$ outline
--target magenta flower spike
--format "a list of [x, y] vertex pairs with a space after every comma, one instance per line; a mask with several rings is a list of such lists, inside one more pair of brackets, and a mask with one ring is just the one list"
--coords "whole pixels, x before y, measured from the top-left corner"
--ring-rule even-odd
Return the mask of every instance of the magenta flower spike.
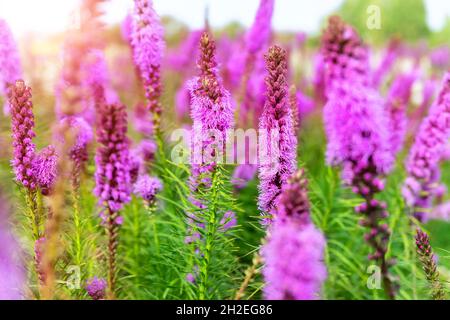
[[35, 145], [32, 140], [35, 136], [34, 130], [34, 124], [33, 105], [31, 99], [31, 88], [26, 86], [24, 80], [17, 80], [13, 86], [11, 86], [9, 94], [9, 101], [11, 113], [13, 146], [13, 158], [12, 163], [17, 181], [29, 190], [34, 190], [37, 186], [36, 178], [33, 173], [32, 163], [35, 156]]
[[94, 192], [99, 199], [100, 205], [107, 209], [111, 215], [122, 209], [123, 205], [130, 200], [129, 150], [129, 141], [127, 135], [127, 118], [125, 106], [120, 104], [113, 104], [111, 105], [101, 105], [97, 111], [97, 140], [99, 144], [95, 155], [96, 169], [95, 175], [96, 183]]
[[391, 136], [390, 139], [393, 155], [395, 155], [402, 149], [405, 139], [407, 124], [407, 117], [406, 113], [408, 105], [410, 101], [412, 87], [417, 77], [415, 73], [411, 73], [407, 74], [401, 74], [396, 77], [390, 88], [386, 103], [386, 108], [389, 118], [389, 131]]
[[102, 104], [97, 109], [97, 138], [98, 146], [96, 152], [95, 161], [96, 165], [95, 178], [96, 183], [94, 191], [99, 200], [99, 203], [103, 210], [101, 214], [108, 236], [108, 293], [110, 298], [114, 298], [115, 294], [116, 270], [116, 257], [118, 245], [118, 239], [119, 227], [123, 222], [123, 218], [118, 213], [126, 203], [130, 201], [131, 185], [130, 169], [129, 140], [127, 136], [127, 115], [125, 106], [118, 103], [116, 104]]
[[[7, 22], [0, 18], [0, 95], [6, 97], [8, 93], [8, 87], [16, 82], [16, 80], [22, 79], [22, 70], [19, 52], [17, 46]], [[9, 113], [9, 108], [7, 103], [5, 103], [4, 108], [5, 115]]]
[[326, 242], [322, 233], [315, 227], [310, 218], [310, 207], [307, 195], [307, 181], [304, 175], [304, 171], [300, 170], [284, 185], [279, 201], [278, 212], [274, 221], [269, 228], [267, 242], [262, 249], [262, 256], [265, 263], [263, 271], [263, 275], [265, 280], [264, 297], [271, 300], [311, 300], [319, 298], [320, 292], [327, 275], [326, 267], [323, 261]]
[[145, 87], [146, 97], [148, 101], [148, 108], [152, 115], [155, 127], [159, 127], [159, 119], [161, 112], [161, 106], [160, 99], [162, 87], [160, 74], [163, 52], [165, 48], [163, 29], [160, 19], [154, 9], [152, 0], [135, 0], [132, 29], [131, 44], [133, 51], [134, 61], [140, 72]]
[[[260, 118], [259, 127], [260, 134], [259, 145], [259, 177], [260, 179], [258, 205], [263, 215], [271, 215], [273, 210], [277, 204], [277, 199], [281, 191], [282, 186], [286, 183], [287, 179], [294, 173], [297, 165], [296, 160], [297, 140], [295, 132], [291, 107], [289, 101], [289, 90], [287, 80], [287, 58], [286, 51], [277, 46], [273, 46], [269, 50], [265, 57], [266, 61], [266, 66], [268, 74], [266, 78], [267, 93], [263, 113]], [[264, 222], [268, 222], [266, 218]]]
[[440, 175], [439, 164], [446, 151], [448, 140], [450, 137], [450, 72], [447, 72], [443, 80], [440, 93], [430, 110], [429, 115], [423, 120], [413, 145], [410, 150], [406, 164], [406, 168], [408, 175], [403, 187], [403, 194], [408, 205], [413, 208], [413, 213], [416, 218], [421, 221], [426, 221], [427, 217], [427, 212], [431, 207], [435, 189], [438, 184]]
[[378, 263], [382, 271], [383, 282], [386, 295], [392, 299], [396, 296], [397, 287], [388, 269], [395, 261], [386, 259], [387, 245], [390, 235], [390, 231], [388, 225], [381, 222], [388, 216], [385, 203], [375, 199], [376, 194], [385, 188], [382, 179], [391, 169], [393, 161], [393, 153], [388, 128], [388, 118], [383, 106], [383, 100], [371, 87], [367, 50], [353, 28], [346, 24], [338, 16], [334, 16], [329, 19], [329, 24], [323, 35], [322, 53], [325, 64], [326, 95], [328, 100], [324, 110], [324, 120], [327, 137], [327, 163], [342, 167], [344, 181], [365, 201], [354, 209], [363, 216], [361, 224], [371, 230], [365, 235], [365, 240], [374, 252], [367, 257]]
[[271, 22], [274, 9], [275, 0], [261, 0], [255, 19], [252, 26], [249, 30], [246, 35], [246, 46], [249, 54], [252, 55], [256, 54], [263, 49], [265, 45], [269, 42], [271, 34]]

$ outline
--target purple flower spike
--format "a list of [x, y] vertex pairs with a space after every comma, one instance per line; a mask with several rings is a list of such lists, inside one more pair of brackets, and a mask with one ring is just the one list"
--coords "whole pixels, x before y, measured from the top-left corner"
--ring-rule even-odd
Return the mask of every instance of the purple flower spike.
[[247, 49], [249, 54], [252, 55], [257, 53], [264, 48], [264, 45], [268, 43], [271, 35], [271, 21], [273, 13], [275, 0], [261, 0], [254, 22], [252, 26], [246, 35], [246, 43]]
[[32, 167], [33, 173], [38, 184], [41, 189], [41, 193], [44, 195], [49, 195], [56, 181], [57, 173], [57, 164], [58, 156], [54, 147], [55, 146], [50, 145], [45, 148], [39, 153], [36, 156], [33, 161]]
[[310, 219], [310, 207], [307, 195], [307, 181], [304, 176], [304, 171], [300, 169], [283, 188], [277, 209], [277, 214], [269, 229], [267, 242], [262, 249], [262, 254], [265, 264], [263, 271], [265, 282], [264, 295], [266, 299], [287, 300], [310, 300], [319, 298], [320, 291], [327, 274], [326, 268], [323, 262], [325, 245], [325, 239], [321, 232], [315, 228]]
[[295, 134], [292, 111], [289, 101], [289, 91], [287, 81], [287, 56], [286, 51], [277, 46], [273, 46], [269, 50], [265, 57], [268, 75], [266, 79], [267, 91], [267, 97], [259, 125], [260, 134], [264, 133], [259, 142], [260, 153], [259, 176], [260, 180], [258, 205], [263, 214], [271, 214], [273, 209], [277, 203], [277, 199], [281, 191], [283, 185], [294, 172], [296, 167], [296, 161], [297, 139]]
[[413, 208], [415, 217], [421, 221], [427, 220], [426, 211], [431, 207], [434, 194], [434, 190], [438, 183], [440, 175], [439, 164], [444, 154], [450, 135], [450, 72], [447, 72], [444, 78], [439, 96], [432, 107], [428, 116], [423, 120], [413, 145], [410, 150], [406, 165], [408, 175], [403, 188], [403, 194], [408, 204]]
[[149, 104], [148, 109], [152, 114], [155, 127], [159, 126], [159, 117], [161, 113], [161, 105], [159, 100], [162, 88], [160, 74], [160, 68], [165, 44], [163, 38], [163, 28], [159, 17], [154, 9], [152, 0], [135, 0], [135, 4], [134, 11], [132, 28], [131, 45], [133, 49], [134, 60], [136, 65], [139, 69], [144, 83], [146, 95]]
[[127, 137], [127, 119], [125, 106], [120, 104], [114, 104], [110, 105], [103, 105], [98, 108], [97, 139], [99, 145], [97, 149], [95, 160], [96, 164], [96, 173], [95, 171], [96, 186], [94, 191], [101, 205], [107, 207], [110, 212], [118, 212], [130, 199], [130, 181], [129, 158], [129, 141]]
[[391, 232], [381, 224], [387, 216], [384, 203], [373, 201], [377, 193], [384, 188], [381, 178], [391, 170], [394, 157], [388, 129], [389, 124], [381, 97], [371, 87], [367, 49], [353, 28], [345, 23], [336, 15], [329, 19], [329, 24], [323, 35], [322, 53], [325, 64], [326, 94], [328, 101], [324, 110], [324, 119], [327, 136], [327, 162], [332, 165], [341, 165], [345, 182], [363, 199], [364, 203], [355, 210], [364, 216], [360, 224], [368, 228], [368, 233], [365, 237], [368, 244], [375, 251], [369, 255], [369, 260], [375, 260], [381, 267], [384, 287], [387, 297], [394, 299], [397, 289], [394, 279], [389, 272], [389, 268], [395, 261], [386, 259], [387, 245]]
[[10, 90], [9, 95], [9, 101], [12, 117], [12, 133], [14, 153], [12, 163], [16, 177], [16, 180], [29, 190], [34, 190], [37, 185], [32, 166], [33, 160], [35, 156], [35, 144], [31, 141], [35, 137], [34, 128], [34, 117], [32, 109], [33, 107], [31, 100], [31, 88], [26, 86], [24, 80], [17, 80]]
[[417, 77], [413, 72], [409, 74], [401, 74], [395, 79], [390, 89], [386, 103], [386, 107], [389, 117], [389, 127], [391, 135], [391, 147], [394, 155], [402, 149], [406, 133], [407, 121], [406, 111], [410, 100], [412, 87]]
[[105, 279], [100, 279], [96, 277], [95, 277], [88, 280], [85, 288], [89, 296], [94, 300], [101, 300], [105, 299], [107, 283]]

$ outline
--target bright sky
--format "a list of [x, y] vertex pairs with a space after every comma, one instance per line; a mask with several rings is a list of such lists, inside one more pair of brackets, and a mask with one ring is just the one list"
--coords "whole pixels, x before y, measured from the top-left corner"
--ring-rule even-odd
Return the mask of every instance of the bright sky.
[[[44, 33], [60, 32], [66, 29], [74, 19], [72, 12], [80, 0], [0, 0], [0, 17], [6, 19], [16, 36], [21, 36], [27, 32]], [[193, 28], [198, 28], [203, 25], [204, 19], [205, 6], [209, 4], [210, 23], [214, 26], [222, 26], [232, 21], [238, 21], [247, 26], [251, 24], [258, 5], [259, 0], [154, 0], [155, 7], [160, 15], [171, 15], [186, 23]], [[341, 4], [343, 0], [276, 0], [276, 4], [273, 21], [274, 27], [278, 30], [293, 30], [311, 32], [319, 31], [320, 23], [325, 15], [331, 12]], [[429, 25], [436, 30], [443, 26], [446, 16], [450, 16], [450, 0], [425, 0], [427, 7]], [[120, 22], [133, 5], [133, 0], [110, 0], [105, 4], [106, 14], [105, 20], [109, 23]]]

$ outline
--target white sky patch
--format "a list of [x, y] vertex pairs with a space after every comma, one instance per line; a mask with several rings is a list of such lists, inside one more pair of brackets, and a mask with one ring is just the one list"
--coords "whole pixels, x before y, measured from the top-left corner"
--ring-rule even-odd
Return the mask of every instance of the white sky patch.
[[[29, 32], [40, 34], [47, 34], [65, 31], [76, 19], [73, 13], [80, 0], [0, 0], [0, 17], [6, 20], [12, 29], [15, 36], [19, 37]], [[252, 23], [260, 0], [154, 0], [155, 8], [160, 15], [170, 15], [180, 20], [193, 28], [203, 27], [205, 10], [208, 4], [210, 22], [213, 27], [221, 27], [233, 21], [237, 21], [248, 27]], [[332, 12], [340, 6], [343, 0], [289, 0], [276, 0], [273, 22], [275, 30], [302, 31], [310, 33], [320, 33], [320, 25], [326, 15]], [[450, 17], [450, 0], [425, 0], [427, 8], [427, 17], [428, 23], [433, 30], [440, 30], [445, 22], [446, 17]], [[133, 6], [133, 0], [110, 0], [105, 3], [106, 14], [105, 19], [107, 23], [119, 23]]]

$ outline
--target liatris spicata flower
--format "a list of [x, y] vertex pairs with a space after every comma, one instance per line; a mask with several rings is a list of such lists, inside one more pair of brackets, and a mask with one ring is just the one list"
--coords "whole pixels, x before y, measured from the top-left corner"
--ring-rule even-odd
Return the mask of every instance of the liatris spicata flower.
[[386, 74], [390, 71], [392, 67], [399, 55], [398, 50], [400, 45], [400, 41], [398, 39], [394, 39], [390, 41], [390, 42], [385, 52], [379, 65], [373, 73], [372, 78], [372, 83], [375, 88], [378, 88], [381, 84]]
[[93, 277], [86, 282], [86, 286], [85, 288], [89, 296], [94, 300], [101, 300], [105, 299], [107, 283], [105, 279], [97, 278], [98, 277]]
[[389, 128], [392, 151], [394, 155], [402, 149], [406, 132], [407, 118], [406, 113], [410, 98], [412, 87], [417, 77], [415, 73], [410, 73], [408, 74], [402, 74], [397, 76], [391, 86], [388, 95], [386, 103], [386, 108], [389, 118]]
[[96, 184], [94, 191], [105, 211], [102, 214], [106, 228], [108, 237], [108, 277], [109, 293], [111, 297], [114, 297], [116, 273], [116, 253], [118, 245], [118, 230], [119, 226], [122, 222], [122, 218], [118, 215], [118, 211], [122, 209], [123, 205], [130, 200], [130, 179], [129, 146], [129, 141], [127, 137], [127, 116], [125, 106], [120, 104], [114, 104], [110, 105], [104, 104], [97, 107], [97, 140], [100, 145], [98, 146], [95, 159], [96, 165], [96, 170], [95, 174]]
[[133, 124], [134, 127], [136, 131], [140, 133], [143, 137], [148, 138], [152, 137], [153, 131], [153, 125], [151, 119], [145, 106], [144, 104], [138, 103], [134, 108], [132, 116]]
[[253, 164], [241, 164], [236, 167], [236, 168], [233, 173], [233, 177], [232, 182], [235, 187], [235, 188], [240, 189], [244, 188], [247, 184], [247, 183], [253, 179], [258, 169], [257, 165]]
[[97, 140], [100, 145], [97, 149], [95, 160], [96, 164], [96, 171], [95, 175], [96, 181], [95, 193], [99, 198], [100, 204], [113, 213], [122, 209], [124, 203], [128, 202], [130, 198], [129, 158], [129, 141], [127, 137], [127, 122], [125, 106], [120, 104], [114, 104], [110, 105], [101, 105], [98, 111], [97, 134]]
[[[195, 140], [193, 147], [192, 158], [193, 164], [208, 165], [215, 161], [224, 155], [226, 132], [234, 126], [233, 106], [231, 100], [229, 92], [225, 90], [218, 75], [217, 68], [217, 63], [215, 59], [215, 43], [205, 31], [200, 40], [200, 48], [201, 54], [198, 61], [198, 65], [200, 72], [200, 76], [193, 79], [189, 85], [191, 97], [191, 116], [193, 120], [194, 135], [193, 139]], [[218, 147], [208, 153], [205, 151], [217, 142]], [[214, 134], [214, 139], [210, 134]]]
[[[93, 141], [93, 130], [91, 126], [83, 117], [75, 116], [66, 116], [60, 120], [54, 128], [54, 134], [53, 139], [55, 143], [62, 144], [66, 144], [65, 137], [61, 136], [61, 132], [68, 131], [75, 141], [71, 141], [72, 145], [69, 149], [69, 159], [73, 162], [71, 175], [72, 185], [75, 189], [78, 189], [80, 182], [80, 176], [88, 160], [88, 145]], [[66, 129], [62, 130], [62, 128], [68, 128]]]
[[327, 148], [327, 160], [329, 164], [342, 166], [344, 179], [351, 186], [353, 191], [361, 196], [365, 201], [355, 210], [365, 216], [360, 223], [371, 230], [364, 238], [375, 252], [369, 255], [369, 259], [377, 261], [380, 265], [386, 294], [391, 298], [395, 297], [396, 287], [389, 272], [389, 268], [395, 261], [386, 259], [387, 245], [390, 233], [387, 223], [382, 225], [382, 219], [387, 218], [386, 204], [375, 199], [375, 195], [384, 188], [381, 177], [389, 171], [392, 165], [393, 157], [388, 134], [388, 123], [381, 98], [370, 87], [368, 68], [367, 50], [363, 45], [359, 37], [353, 29], [336, 16], [329, 19], [328, 29], [324, 32], [322, 53], [325, 63], [326, 92], [328, 100], [324, 112], [324, 119], [328, 141]]
[[323, 283], [326, 278], [326, 268], [323, 261], [326, 242], [321, 232], [315, 228], [310, 219], [309, 201], [307, 195], [307, 181], [304, 176], [303, 169], [294, 175], [284, 187], [280, 197], [278, 211], [274, 221], [269, 228], [267, 243], [262, 247], [262, 256], [265, 264], [263, 271], [265, 282], [264, 295], [266, 299], [285, 300], [309, 300], [318, 298]]
[[33, 173], [43, 195], [49, 195], [52, 190], [54, 184], [56, 180], [57, 174], [57, 162], [58, 156], [54, 146], [50, 145], [45, 148], [38, 153], [33, 160], [32, 167]]
[[152, 0], [135, 0], [133, 20], [133, 28], [131, 44], [133, 49], [134, 60], [140, 71], [142, 79], [144, 83], [146, 95], [148, 102], [148, 108], [153, 117], [153, 122], [156, 130], [158, 131], [161, 111], [161, 104], [159, 100], [161, 95], [161, 87], [160, 70], [165, 44], [163, 38], [163, 28], [159, 17], [154, 9]]
[[[14, 85], [15, 81], [22, 78], [22, 71], [19, 53], [17, 47], [10, 29], [6, 22], [2, 19], [0, 19], [0, 95], [7, 96], [7, 90], [10, 85]], [[7, 113], [9, 112], [8, 104], [5, 102], [4, 108], [4, 112]]]
[[259, 130], [262, 135], [259, 140], [259, 176], [260, 180], [258, 205], [260, 210], [265, 214], [271, 214], [277, 203], [277, 199], [281, 191], [283, 185], [294, 172], [296, 167], [296, 154], [297, 140], [295, 135], [291, 108], [289, 104], [289, 91], [287, 81], [287, 60], [286, 51], [277, 46], [273, 46], [269, 50], [265, 57], [267, 66], [268, 75], [266, 79], [267, 91], [267, 96], [263, 113], [260, 119]]
[[35, 136], [34, 130], [34, 117], [32, 109], [33, 107], [31, 99], [31, 88], [26, 86], [24, 80], [17, 80], [10, 90], [9, 95], [9, 100], [12, 117], [12, 133], [14, 153], [12, 163], [17, 181], [30, 191], [34, 190], [37, 186], [36, 178], [33, 173], [32, 165], [35, 154], [35, 146], [32, 140]]
[[369, 72], [369, 65], [367, 48], [363, 45], [362, 41], [356, 32], [351, 26], [347, 25], [337, 16], [332, 16], [329, 20], [329, 24], [323, 35], [322, 42], [322, 47], [321, 51], [325, 69], [325, 83], [328, 99], [330, 94], [345, 89], [344, 85], [361, 86], [370, 87]]
[[161, 182], [158, 178], [154, 177], [150, 177], [150, 176], [145, 174], [140, 176], [135, 183], [133, 192], [141, 197], [149, 204], [153, 204], [155, 200], [156, 195], [162, 190], [163, 186]]
[[418, 257], [422, 265], [426, 278], [429, 282], [431, 287], [431, 292], [433, 300], [445, 300], [446, 296], [445, 291], [442, 284], [439, 279], [439, 272], [437, 271], [437, 267], [436, 258], [433, 252], [428, 234], [417, 228], [416, 238], [415, 236]]
[[0, 251], [0, 300], [16, 300], [24, 298], [22, 292], [25, 279], [25, 271], [21, 265], [19, 259], [20, 252], [19, 247], [10, 231], [9, 222], [8, 211], [5, 199], [0, 194], [0, 244], [1, 242]]
[[444, 69], [450, 67], [450, 47], [447, 45], [448, 46], [444, 45], [431, 50], [433, 51], [430, 54], [430, 60], [433, 66], [438, 69]]
[[198, 46], [199, 41], [201, 36], [203, 32], [202, 30], [194, 30], [189, 32], [187, 36], [181, 43], [176, 50], [172, 52], [167, 56], [168, 66], [175, 71], [185, 74], [187, 70], [191, 70], [193, 65], [191, 57], [197, 56]]
[[264, 49], [264, 45], [268, 43], [271, 35], [271, 21], [273, 13], [275, 0], [261, 0], [255, 19], [252, 26], [249, 30], [246, 35], [246, 47], [250, 55], [257, 54], [260, 50]]
[[424, 119], [409, 154], [406, 165], [408, 175], [403, 188], [403, 194], [408, 205], [413, 208], [413, 213], [416, 218], [421, 221], [425, 221], [427, 212], [432, 204], [434, 189], [438, 186], [439, 172], [439, 164], [442, 159], [450, 134], [450, 72], [447, 72], [444, 78], [441, 90], [439, 96], [430, 110], [428, 117]]

